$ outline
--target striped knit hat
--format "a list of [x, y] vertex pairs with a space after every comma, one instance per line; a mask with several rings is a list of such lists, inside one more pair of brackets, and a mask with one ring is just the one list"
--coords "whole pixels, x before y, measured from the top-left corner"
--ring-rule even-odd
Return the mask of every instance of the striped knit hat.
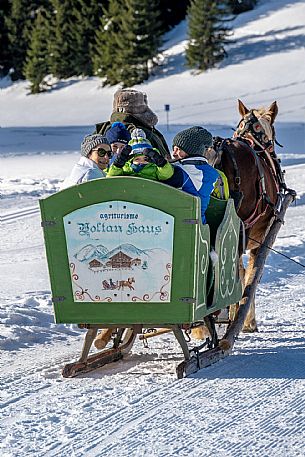
[[152, 148], [152, 146], [150, 142], [146, 137], [145, 132], [141, 129], [137, 128], [131, 131], [131, 139], [128, 144], [132, 147], [132, 151], [131, 151], [130, 155], [138, 154], [142, 153], [144, 149], [148, 148]]
[[109, 143], [106, 137], [102, 135], [98, 134], [94, 134], [90, 135], [86, 135], [81, 144], [81, 155], [88, 157], [93, 148], [94, 149], [97, 145], [101, 144], [105, 144], [109, 145]]

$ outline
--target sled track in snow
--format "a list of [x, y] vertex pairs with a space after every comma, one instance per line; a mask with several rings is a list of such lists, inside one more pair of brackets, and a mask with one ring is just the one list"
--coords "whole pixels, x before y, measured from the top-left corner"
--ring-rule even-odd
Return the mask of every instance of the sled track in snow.
[[[213, 380], [207, 380], [204, 387], [198, 379], [188, 379], [181, 381], [175, 381], [164, 386], [160, 386], [148, 392], [140, 394], [136, 400], [124, 405], [117, 399], [118, 406], [106, 414], [101, 412], [100, 416], [91, 416], [86, 419], [86, 443], [82, 439], [80, 431], [74, 435], [73, 442], [63, 444], [57, 441], [53, 442], [53, 447], [45, 455], [50, 457], [70, 455], [72, 443], [75, 456], [88, 455], [97, 457], [102, 455], [109, 456], [113, 455], [119, 450], [121, 456], [129, 456], [131, 441], [135, 447], [140, 444], [137, 437], [139, 433], [147, 435], [148, 441], [158, 443], [163, 448], [172, 450], [168, 455], [183, 455], [187, 446], [189, 455], [206, 457], [210, 455], [209, 441], [215, 445], [215, 435], [221, 449], [229, 455], [243, 457], [246, 442], [251, 456], [251, 448], [255, 449], [257, 440], [265, 436], [264, 444], [261, 448], [262, 455], [275, 455], [277, 449], [282, 448], [289, 437], [295, 439], [296, 432], [300, 437], [305, 429], [305, 425], [301, 416], [296, 415], [294, 411], [301, 411], [305, 406], [305, 398], [301, 395], [297, 398], [291, 398], [289, 403], [281, 400], [289, 395], [292, 380], [279, 380], [273, 385], [269, 383], [267, 387], [259, 380], [248, 379], [249, 387], [255, 383], [257, 391], [255, 399], [251, 405], [237, 411], [231, 410], [237, 396], [242, 403], [244, 393], [236, 383], [236, 380], [224, 381], [220, 397], [215, 390]], [[181, 424], [182, 430], [186, 421], [195, 417], [202, 418], [202, 404], [209, 396], [215, 404], [216, 413], [213, 419], [213, 430], [211, 434], [211, 420], [201, 420], [196, 423], [196, 433], [184, 436], [177, 440], [177, 435], [172, 436], [169, 429], [171, 420], [177, 425]], [[261, 409], [261, 419], [256, 430], [240, 425], [247, 424], [252, 411]], [[291, 416], [290, 426], [283, 431], [280, 423], [284, 410], [286, 415]], [[232, 429], [232, 439], [224, 438], [220, 439], [221, 432], [228, 427]], [[185, 416], [184, 410], [191, 401], [192, 405], [192, 418]], [[174, 382], [179, 382], [179, 394], [173, 386]], [[205, 436], [205, 445], [199, 440], [198, 436]], [[227, 420], [230, 413], [230, 424]], [[238, 435], [243, 428], [242, 436]], [[226, 405], [222, 404], [226, 397]], [[266, 403], [268, 407], [264, 410]]]
[[13, 223], [18, 220], [20, 219], [29, 217], [33, 215], [39, 214], [40, 210], [36, 205], [35, 207], [31, 207], [14, 211], [3, 215], [3, 213], [0, 217], [1, 224], [8, 224]]

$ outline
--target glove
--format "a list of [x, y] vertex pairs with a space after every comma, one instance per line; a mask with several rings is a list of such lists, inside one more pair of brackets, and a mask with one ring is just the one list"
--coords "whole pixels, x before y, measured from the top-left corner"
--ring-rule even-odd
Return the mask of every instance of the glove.
[[159, 167], [164, 167], [162, 166], [166, 165], [167, 161], [158, 151], [159, 150], [149, 148], [145, 148], [143, 152], [145, 156], [146, 157], [147, 157], [149, 161], [154, 163]]
[[129, 155], [132, 150], [131, 146], [127, 144], [118, 155], [116, 159], [114, 160], [113, 165], [114, 165], [119, 168], [123, 168], [123, 167], [129, 158]]

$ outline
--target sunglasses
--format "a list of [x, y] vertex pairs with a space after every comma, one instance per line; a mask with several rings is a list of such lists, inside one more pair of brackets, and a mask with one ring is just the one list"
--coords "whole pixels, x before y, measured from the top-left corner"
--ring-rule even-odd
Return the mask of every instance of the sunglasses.
[[112, 153], [111, 150], [104, 150], [106, 149], [99, 147], [101, 148], [94, 149], [91, 151], [96, 151], [99, 157], [104, 157], [106, 155], [110, 158], [112, 157]]

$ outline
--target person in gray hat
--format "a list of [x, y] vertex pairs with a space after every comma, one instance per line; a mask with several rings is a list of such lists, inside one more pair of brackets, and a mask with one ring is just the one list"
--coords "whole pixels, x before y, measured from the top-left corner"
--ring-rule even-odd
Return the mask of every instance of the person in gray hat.
[[169, 179], [162, 182], [184, 191], [200, 198], [201, 202], [201, 211], [202, 223], [205, 224], [206, 222], [205, 212], [209, 203], [211, 193], [213, 192], [215, 186], [221, 178], [217, 170], [208, 164], [207, 160], [204, 156], [206, 150], [212, 147], [213, 141], [212, 134], [204, 128], [199, 126], [194, 126], [177, 133], [173, 140], [173, 159], [172, 164], [174, 167], [174, 175]]
[[143, 92], [133, 89], [121, 89], [114, 93], [113, 110], [109, 121], [96, 124], [96, 128], [95, 132], [104, 135], [111, 127], [116, 122], [122, 122], [130, 132], [136, 128], [142, 129], [145, 133], [146, 137], [151, 143], [153, 147], [158, 149], [161, 155], [166, 158], [170, 159], [170, 154], [168, 146], [161, 132], [157, 130], [155, 126], [158, 122], [158, 116], [149, 108], [148, 104], [147, 95]]
[[73, 168], [69, 176], [64, 181], [61, 187], [61, 190], [76, 184], [79, 184], [91, 180], [105, 177], [106, 175], [104, 170], [108, 167], [110, 159], [112, 155], [110, 144], [105, 136], [98, 134], [94, 134], [92, 135], [87, 135], [83, 140], [81, 144], [81, 157], [78, 162]]

